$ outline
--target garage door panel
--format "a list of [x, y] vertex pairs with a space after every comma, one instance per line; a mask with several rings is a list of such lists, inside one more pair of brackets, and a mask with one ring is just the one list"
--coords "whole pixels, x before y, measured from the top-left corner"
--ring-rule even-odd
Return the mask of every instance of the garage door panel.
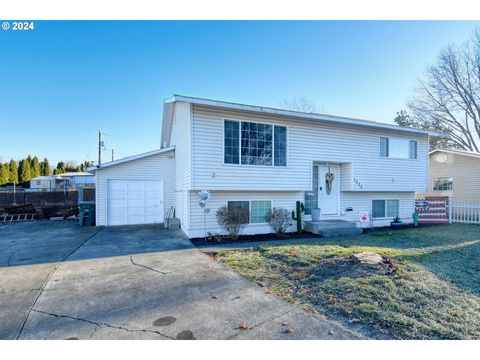
[[145, 206], [149, 207], [154, 206], [158, 206], [159, 204], [163, 204], [163, 201], [160, 199], [156, 198], [152, 198], [146, 197], [145, 200]]
[[139, 199], [137, 198], [131, 199], [132, 198], [128, 199], [128, 203], [127, 204], [128, 208], [137, 207], [142, 207], [142, 209], [145, 205], [145, 199], [141, 198]]
[[158, 207], [149, 207], [145, 208], [145, 215], [148, 216], [159, 216], [161, 212], [161, 209]]
[[127, 184], [128, 190], [132, 190], [133, 191], [138, 190], [143, 191], [144, 189], [144, 181], [128, 181]]
[[163, 190], [163, 181], [143, 180], [123, 180], [109, 179], [107, 185], [107, 225], [137, 224], [160, 223], [164, 221]]
[[128, 199], [142, 199], [145, 197], [145, 193], [143, 189], [141, 190], [133, 190], [129, 188], [127, 191], [128, 191]]
[[144, 193], [146, 198], [156, 199], [160, 199], [161, 197], [161, 190], [145, 190]]
[[144, 215], [129, 215], [127, 220], [127, 224], [130, 225], [141, 224], [146, 223], [144, 217]]
[[146, 223], [160, 223], [164, 221], [158, 221], [158, 216], [146, 216]]
[[145, 190], [153, 190], [157, 191], [161, 189], [161, 185], [160, 183], [152, 182], [145, 182], [144, 187]]
[[109, 182], [109, 190], [111, 191], [115, 191], [119, 190], [124, 191], [127, 183], [128, 182], [120, 180], [116, 180], [113, 182]]

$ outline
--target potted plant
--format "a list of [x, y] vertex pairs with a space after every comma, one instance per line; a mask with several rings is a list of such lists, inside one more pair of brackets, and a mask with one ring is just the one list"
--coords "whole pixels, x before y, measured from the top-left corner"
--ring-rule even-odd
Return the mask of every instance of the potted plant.
[[401, 229], [403, 225], [403, 224], [399, 217], [398, 216], [393, 219], [393, 220], [390, 224], [392, 229]]

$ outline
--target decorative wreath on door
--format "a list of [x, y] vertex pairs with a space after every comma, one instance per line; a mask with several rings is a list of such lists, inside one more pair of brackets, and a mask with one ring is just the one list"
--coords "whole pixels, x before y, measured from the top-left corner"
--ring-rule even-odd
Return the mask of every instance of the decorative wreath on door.
[[329, 195], [331, 193], [332, 189], [332, 185], [335, 177], [333, 173], [330, 170], [330, 165], [328, 165], [328, 171], [325, 176], [326, 192]]

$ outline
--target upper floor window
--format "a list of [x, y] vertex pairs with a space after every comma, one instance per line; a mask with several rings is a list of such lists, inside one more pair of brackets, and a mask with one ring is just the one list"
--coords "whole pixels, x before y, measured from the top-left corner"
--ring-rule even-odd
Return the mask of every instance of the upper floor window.
[[224, 163], [229, 164], [280, 166], [286, 166], [286, 127], [252, 122], [236, 121], [225, 120], [224, 133]]
[[385, 157], [403, 159], [417, 159], [418, 155], [418, 142], [415, 140], [411, 140], [398, 138], [380, 137], [380, 156]]
[[452, 190], [453, 188], [453, 178], [435, 178], [433, 181], [433, 190], [435, 191], [439, 191]]

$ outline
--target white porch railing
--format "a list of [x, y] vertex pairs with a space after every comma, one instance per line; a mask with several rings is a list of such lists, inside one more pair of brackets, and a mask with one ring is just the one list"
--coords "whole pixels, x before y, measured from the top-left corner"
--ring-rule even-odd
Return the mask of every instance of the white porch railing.
[[448, 209], [449, 223], [475, 224], [480, 225], [480, 203], [469, 203], [461, 202], [450, 200], [448, 203]]

